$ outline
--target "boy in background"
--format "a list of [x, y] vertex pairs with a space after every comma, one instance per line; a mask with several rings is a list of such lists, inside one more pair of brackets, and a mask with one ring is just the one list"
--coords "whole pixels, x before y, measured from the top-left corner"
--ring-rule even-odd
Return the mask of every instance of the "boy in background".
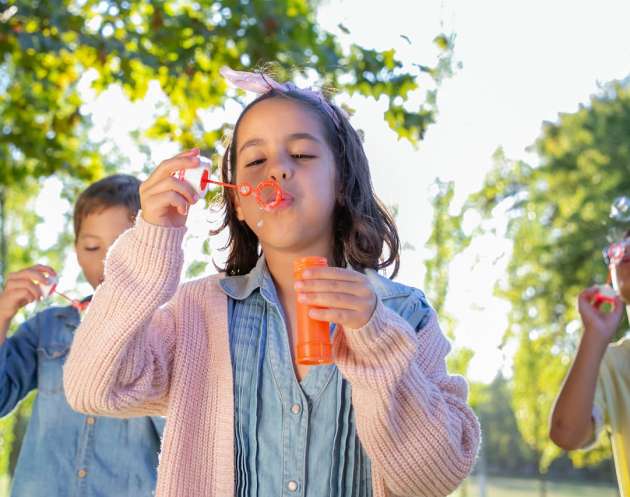
[[[0, 295], [0, 418], [9, 414], [30, 391], [37, 388], [37, 394], [14, 474], [11, 495], [17, 497], [82, 497], [151, 497], [155, 487], [163, 419], [144, 417], [129, 419], [87, 416], [73, 411], [67, 403], [63, 389], [62, 369], [80, 319], [80, 309], [89, 304], [90, 296], [78, 306], [50, 307], [23, 323], [13, 335], [7, 338], [10, 323], [20, 308], [44, 297], [42, 289], [57, 275], [53, 268], [39, 264], [10, 274]], [[113, 175], [91, 184], [79, 197], [74, 209], [75, 248], [79, 264], [87, 280], [94, 289], [102, 282], [106, 252], [119, 235], [132, 226], [140, 206], [138, 179], [127, 175]]]

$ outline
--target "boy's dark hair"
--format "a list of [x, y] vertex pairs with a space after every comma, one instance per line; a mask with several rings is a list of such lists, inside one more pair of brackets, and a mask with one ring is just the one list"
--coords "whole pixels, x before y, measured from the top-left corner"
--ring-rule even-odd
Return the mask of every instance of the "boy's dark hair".
[[[390, 278], [395, 278], [399, 268], [399, 239], [394, 220], [380, 200], [376, 196], [372, 185], [368, 162], [359, 136], [341, 110], [331, 104], [340, 124], [335, 124], [322, 105], [297, 92], [272, 90], [256, 99], [245, 108], [235, 125], [231, 141], [223, 157], [222, 166], [223, 181], [236, 183], [236, 145], [239, 125], [245, 114], [258, 103], [269, 98], [286, 98], [299, 102], [318, 116], [324, 130], [327, 143], [335, 157], [336, 167], [336, 205], [333, 213], [334, 265], [342, 268], [347, 264], [357, 269], [370, 268], [377, 270], [395, 264]], [[250, 272], [256, 264], [260, 255], [257, 236], [245, 223], [238, 220], [232, 191], [225, 191], [221, 201], [225, 216], [222, 225], [211, 234], [217, 234], [227, 227], [229, 231], [228, 247], [229, 253], [224, 271], [229, 275], [241, 275]], [[387, 257], [382, 259], [384, 244], [388, 249]]]
[[91, 184], [80, 194], [74, 208], [73, 218], [75, 238], [78, 238], [83, 220], [89, 215], [111, 207], [120, 206], [126, 207], [128, 211], [130, 220], [134, 220], [140, 208], [140, 204], [139, 187], [141, 182], [136, 178], [132, 176], [124, 174], [116, 174], [104, 178]]

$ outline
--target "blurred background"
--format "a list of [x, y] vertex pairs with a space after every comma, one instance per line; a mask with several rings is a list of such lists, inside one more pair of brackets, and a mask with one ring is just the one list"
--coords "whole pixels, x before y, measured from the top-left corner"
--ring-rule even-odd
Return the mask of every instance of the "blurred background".
[[[615, 476], [606, 435], [594, 451], [566, 454], [549, 441], [547, 423], [552, 403], [576, 349], [581, 332], [575, 302], [582, 287], [606, 281], [606, 269], [600, 254], [610, 232], [609, 213], [612, 199], [630, 192], [630, 4], [623, 1], [390, 0], [381, 3], [356, 0], [155, 0], [90, 0], [0, 1], [0, 277], [37, 261], [53, 265], [61, 275], [60, 289], [77, 298], [90, 292], [74, 260], [71, 209], [78, 192], [92, 181], [119, 170], [143, 178], [160, 161], [195, 145], [218, 164], [224, 137], [251, 96], [229, 89], [217, 72], [224, 65], [252, 71], [266, 66], [280, 79], [325, 88], [352, 116], [351, 122], [362, 132], [376, 191], [395, 214], [404, 246], [399, 281], [425, 289], [455, 347], [448, 366], [470, 380], [470, 400], [483, 425], [483, 444], [475, 471], [454, 496], [617, 496]], [[213, 262], [222, 262], [224, 238], [208, 236], [220, 215], [210, 207], [216, 191], [191, 211], [186, 243], [185, 279], [215, 272]], [[0, 422], [0, 497], [6, 494], [33, 397]], [[26, 308], [15, 323], [27, 318], [55, 299]]]

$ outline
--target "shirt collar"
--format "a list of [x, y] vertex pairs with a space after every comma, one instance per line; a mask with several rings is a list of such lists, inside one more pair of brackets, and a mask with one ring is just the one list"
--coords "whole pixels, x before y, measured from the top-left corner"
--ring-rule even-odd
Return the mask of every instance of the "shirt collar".
[[[219, 283], [225, 293], [230, 297], [236, 300], [243, 300], [250, 296], [254, 291], [259, 289], [265, 299], [271, 302], [277, 301], [277, 295], [274, 283], [267, 266], [264, 255], [259, 257], [256, 265], [248, 274], [236, 276], [231, 276], [221, 279]], [[378, 297], [382, 299], [386, 299], [404, 296], [410, 294], [410, 288], [380, 275], [376, 271], [368, 268], [365, 273], [373, 288]]]
[[230, 297], [236, 300], [243, 300], [249, 297], [255, 290], [260, 290], [262, 294], [267, 300], [272, 301], [276, 300], [276, 292], [274, 284], [266, 264], [264, 256], [260, 256], [255, 267], [248, 273], [244, 275], [232, 276], [228, 276], [220, 280], [219, 284], [225, 293]]

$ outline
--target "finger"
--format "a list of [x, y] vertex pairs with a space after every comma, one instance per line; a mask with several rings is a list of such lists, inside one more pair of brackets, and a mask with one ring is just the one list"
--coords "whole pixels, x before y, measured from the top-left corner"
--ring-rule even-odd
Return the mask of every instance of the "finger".
[[57, 276], [57, 272], [51, 267], [46, 265], [41, 264], [37, 264], [33, 266], [33, 269], [37, 269], [36, 270], [46, 274], [49, 276]]
[[580, 300], [589, 301], [596, 296], [599, 292], [600, 291], [598, 286], [593, 286], [584, 290], [580, 293], [579, 298]]
[[33, 300], [38, 300], [43, 297], [43, 294], [40, 286], [34, 283], [28, 279], [15, 279], [17, 280], [8, 281], [5, 291], [12, 294], [14, 291], [20, 294], [25, 291], [29, 293]]
[[358, 319], [358, 314], [356, 311], [341, 309], [322, 309], [314, 308], [309, 310], [309, 318], [319, 321], [330, 322], [338, 324], [351, 323]]
[[27, 289], [17, 289], [14, 296], [17, 300], [15, 301], [20, 308], [25, 306], [39, 299], [35, 297], [34, 298], [31, 292]]
[[174, 156], [176, 157], [182, 157], [199, 155], [200, 151], [201, 150], [197, 147], [193, 147], [192, 149], [186, 150], [179, 153]]
[[361, 282], [365, 280], [365, 276], [363, 274], [353, 270], [345, 268], [329, 267], [311, 267], [303, 271], [303, 279], [332, 279], [337, 280]]
[[612, 319], [620, 319], [624, 311], [624, 305], [622, 300], [618, 297], [616, 297], [615, 300], [614, 307], [610, 314], [612, 317]]
[[364, 283], [366, 281], [351, 281], [331, 279], [309, 279], [296, 281], [294, 285], [297, 291], [308, 293], [313, 292], [344, 293], [353, 295], [366, 297], [372, 295], [373, 293], [372, 289]]
[[180, 181], [173, 177], [169, 177], [163, 179], [145, 192], [145, 196], [149, 196], [168, 191], [174, 191], [178, 193], [187, 200], [188, 203], [192, 204], [196, 203], [199, 198], [192, 185], [185, 181]]
[[186, 199], [177, 192], [171, 191], [167, 191], [153, 195], [149, 199], [152, 205], [152, 210], [156, 210], [162, 214], [170, 208], [174, 208], [182, 215], [187, 215], [188, 205], [189, 205]]
[[624, 309], [620, 306], [616, 306], [611, 313], [613, 321], [617, 323], [618, 324], [621, 320], [623, 316]]
[[303, 293], [298, 294], [298, 302], [312, 306], [360, 311], [365, 310], [369, 305], [369, 299], [358, 297], [357, 296], [343, 293], [320, 292], [307, 294]]
[[[190, 151], [163, 161], [156, 167], [147, 179], [141, 185], [140, 189], [141, 193], [161, 180], [172, 175], [172, 174], [181, 169], [188, 169], [198, 167], [200, 164], [198, 153], [199, 149], [194, 149]], [[191, 152], [196, 151], [196, 155]]]
[[7, 282], [12, 280], [16, 281], [20, 281], [24, 280], [33, 281], [39, 282], [41, 284], [46, 285], [50, 282], [49, 278], [45, 276], [43, 271], [40, 271], [34, 268], [27, 268], [12, 274], [8, 277]]

